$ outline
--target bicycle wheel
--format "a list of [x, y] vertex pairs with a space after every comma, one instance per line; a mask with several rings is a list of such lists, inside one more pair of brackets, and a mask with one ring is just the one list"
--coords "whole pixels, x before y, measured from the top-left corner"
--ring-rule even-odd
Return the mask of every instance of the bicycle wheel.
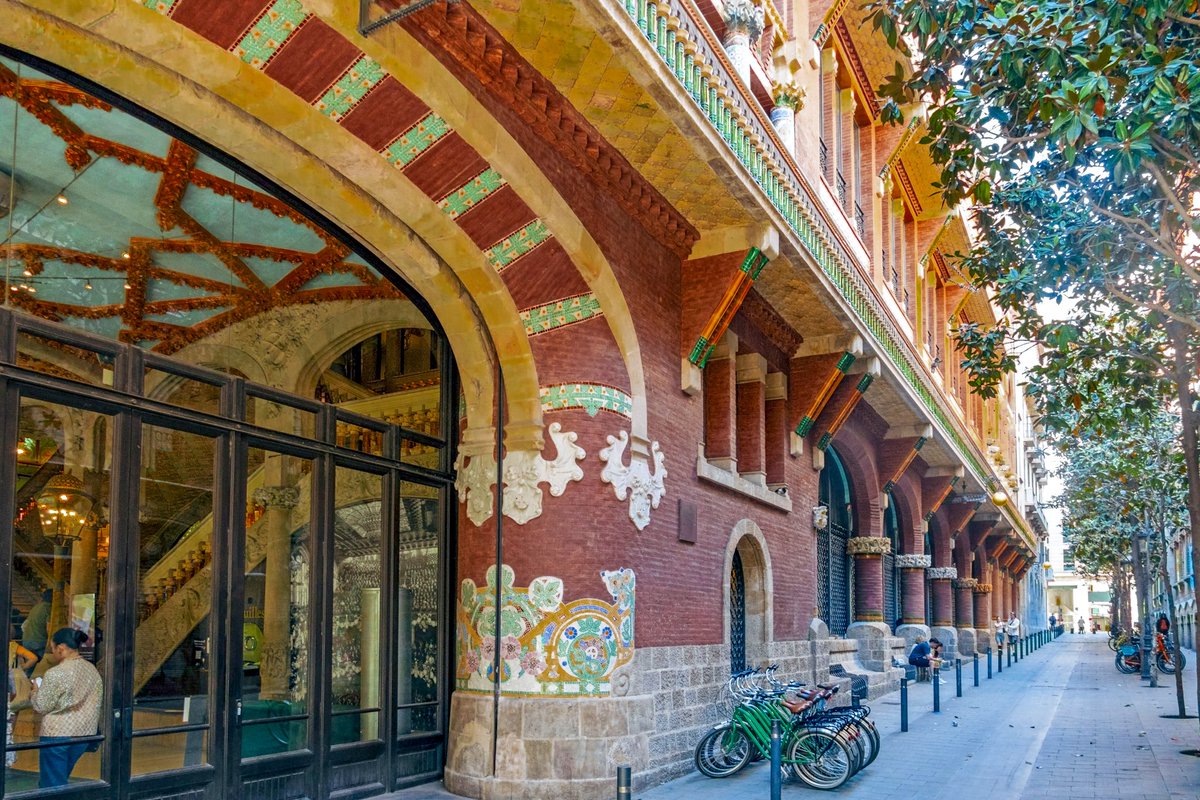
[[1133, 674], [1140, 671], [1140, 663], [1130, 663], [1133, 658], [1118, 652], [1115, 658], [1115, 664], [1118, 671], [1124, 674]]
[[723, 778], [734, 774], [744, 767], [750, 760], [752, 746], [745, 734], [725, 724], [708, 732], [696, 746], [694, 759], [697, 769], [704, 775], [714, 778]]
[[1119, 649], [1119, 644], [1118, 637], [1114, 636], [1110, 636], [1107, 642], [1110, 649], [1115, 652]]
[[816, 789], [831, 790], [840, 787], [850, 777], [855, 758], [840, 739], [830, 731], [816, 729], [799, 732], [789, 743], [787, 757], [797, 775], [808, 785]]
[[1185, 667], [1186, 663], [1185, 657], [1181, 654], [1169, 653], [1157, 653], [1155, 658], [1156, 664], [1160, 672], [1167, 674], [1174, 674], [1177, 668], [1181, 668]]
[[876, 726], [868, 719], [864, 718], [858, 722], [859, 727], [863, 730], [864, 738], [869, 746], [870, 753], [861, 768], [867, 767], [875, 760], [879, 753], [880, 745], [880, 738]]

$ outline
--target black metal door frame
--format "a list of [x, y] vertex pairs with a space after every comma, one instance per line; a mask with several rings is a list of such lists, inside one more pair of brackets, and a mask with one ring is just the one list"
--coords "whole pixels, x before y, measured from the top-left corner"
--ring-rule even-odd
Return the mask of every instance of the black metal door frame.
[[[55, 796], [73, 800], [150, 798], [183, 794], [206, 788], [208, 798], [240, 798], [245, 777], [268, 777], [304, 769], [307, 796], [319, 800], [328, 796], [330, 764], [372, 760], [381, 764], [381, 792], [403, 785], [393, 766], [405, 747], [396, 743], [395, 623], [397, 502], [401, 481], [435, 487], [442, 502], [439, 538], [440, 653], [438, 730], [407, 741], [444, 741], [448, 726], [451, 652], [443, 649], [453, 642], [451, 586], [455, 558], [449, 470], [453, 458], [452, 415], [447, 412], [458, 392], [448, 346], [443, 350], [442, 436], [432, 437], [214, 372], [180, 363], [116, 342], [0, 307], [0, 400], [8, 411], [0, 415], [0, 446], [6, 454], [16, 452], [22, 396], [111, 415], [113, 456], [109, 479], [111, 539], [106, 603], [107, 629], [102, 648], [107, 673], [102, 720], [101, 781], [55, 791]], [[210, 609], [215, 667], [209, 673], [209, 765], [186, 767], [144, 777], [132, 778], [133, 638], [137, 626], [139, 493], [142, 425], [147, 423], [215, 438], [212, 553], [213, 573], [226, 576], [225, 582], [215, 581]], [[245, 516], [233, 510], [245, 507], [247, 467], [244, 455], [250, 445], [312, 458], [314, 473], [312, 535], [327, 571], [312, 581], [309, 673], [311, 750], [242, 762], [240, 737], [241, 627], [244, 602]], [[331, 747], [329, 638], [324, 633], [331, 629], [334, 471], [339, 465], [383, 476], [381, 560], [382, 635], [380, 742]], [[114, 366], [113, 387], [89, 385], [17, 366], [17, 331], [91, 351]], [[220, 415], [208, 414], [142, 396], [147, 366], [221, 386]], [[247, 393], [315, 413], [318, 427], [312, 439], [260, 428], [243, 421]], [[384, 433], [383, 453], [379, 455], [343, 449], [335, 445], [338, 420]], [[0, 619], [11, 613], [12, 534], [0, 539]], [[440, 447], [439, 469], [428, 469], [399, 461], [403, 439]], [[0, 486], [16, 485], [15, 458], [0, 458]], [[15, 492], [0, 491], [0, 519], [15, 519]], [[0, 769], [0, 797], [4, 792], [4, 773]]]

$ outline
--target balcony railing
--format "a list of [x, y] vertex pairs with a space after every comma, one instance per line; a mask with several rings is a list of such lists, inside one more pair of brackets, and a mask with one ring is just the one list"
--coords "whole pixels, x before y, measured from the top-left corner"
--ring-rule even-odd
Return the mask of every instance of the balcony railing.
[[829, 154], [828, 147], [823, 138], [819, 141], [820, 168], [823, 175], [828, 176], [829, 174]]
[[848, 187], [847, 182], [840, 170], [838, 170], [836, 178], [836, 186], [839, 203], [845, 209], [847, 202], [847, 191]]
[[891, 269], [891, 285], [893, 294], [898, 300], [901, 295], [900, 276], [898, 271], [894, 268]]
[[854, 203], [854, 213], [855, 223], [860, 237], [865, 241], [866, 236], [865, 223], [865, 215], [861, 205], [857, 202]]
[[[632, 23], [674, 76], [683, 93], [690, 97], [769, 201], [859, 319], [937, 424], [941, 426], [971, 471], [985, 484], [993, 475], [981, 450], [960, 431], [961, 420], [952, 418], [930, 376], [894, 320], [889, 315], [842, 239], [821, 215], [817, 195], [792, 158], [786, 154], [763, 109], [736, 77], [722, 46], [693, 3], [682, 0], [664, 0], [656, 3], [643, 0], [601, 0], [600, 6]], [[1012, 523], [1032, 538], [1024, 524], [1014, 515]]]

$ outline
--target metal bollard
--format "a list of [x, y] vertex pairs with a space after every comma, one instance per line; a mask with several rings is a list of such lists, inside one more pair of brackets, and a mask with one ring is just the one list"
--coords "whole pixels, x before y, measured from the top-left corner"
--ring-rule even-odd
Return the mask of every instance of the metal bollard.
[[987, 653], [987, 679], [992, 679], [992, 666], [993, 652], [991, 647], [989, 646]]
[[632, 800], [631, 781], [631, 767], [627, 765], [623, 765], [617, 767], [617, 791], [616, 796], [617, 800]]
[[933, 713], [940, 713], [940, 668], [934, 667], [932, 671], [933, 705]]
[[956, 697], [962, 697], [962, 663], [961, 658], [956, 657], [955, 661]]
[[980, 679], [979, 670], [979, 663], [978, 654], [976, 653], [973, 659], [973, 686], [978, 688]]
[[779, 719], [773, 719], [771, 724], [770, 743], [771, 776], [770, 791], [771, 800], [781, 800], [782, 781], [781, 724]]
[[1010, 644], [1006, 649], [1006, 658], [1007, 664], [1010, 668], [1012, 666], [1013, 650], [1016, 644]]
[[900, 678], [900, 728], [901, 732], [908, 732], [908, 678]]

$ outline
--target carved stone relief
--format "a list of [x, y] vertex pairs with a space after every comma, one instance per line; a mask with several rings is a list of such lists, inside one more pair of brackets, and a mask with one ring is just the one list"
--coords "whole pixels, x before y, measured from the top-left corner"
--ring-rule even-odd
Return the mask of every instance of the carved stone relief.
[[[629, 496], [629, 516], [639, 530], [643, 530], [649, 524], [651, 510], [657, 508], [665, 492], [665, 480], [667, 473], [664, 464], [665, 456], [661, 451], [658, 442], [649, 443], [635, 436], [628, 467], [623, 462], [624, 451], [629, 444], [629, 433], [620, 430], [616, 436], [606, 436], [608, 446], [600, 450], [599, 457], [606, 465], [601, 474], [602, 481], [612, 485], [617, 499], [623, 501]], [[654, 464], [654, 472], [650, 468], [651, 458]]]

